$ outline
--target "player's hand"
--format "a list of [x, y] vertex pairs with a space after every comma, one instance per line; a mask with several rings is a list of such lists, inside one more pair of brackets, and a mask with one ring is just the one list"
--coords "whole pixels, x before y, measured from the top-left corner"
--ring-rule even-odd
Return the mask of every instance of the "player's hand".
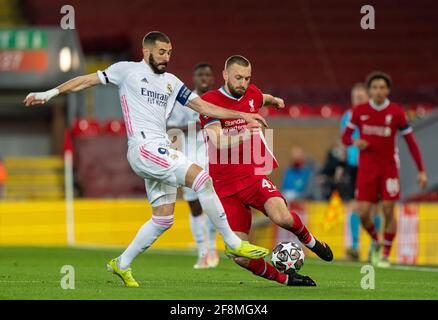
[[362, 139], [357, 139], [355, 140], [354, 140], [353, 144], [359, 148], [361, 150], [362, 150], [366, 149], [369, 145], [369, 144], [366, 140]]
[[39, 104], [44, 104], [48, 101], [53, 97], [59, 94], [59, 90], [57, 89], [53, 89], [43, 92], [29, 93], [23, 101], [26, 107], [27, 106], [31, 106]]
[[274, 101], [273, 106], [277, 109], [283, 109], [285, 106], [284, 100], [280, 98], [276, 97], [274, 97]]
[[241, 113], [241, 115], [242, 119], [246, 121], [248, 125], [250, 125], [255, 128], [256, 126], [261, 127], [262, 124], [264, 127], [268, 127], [268, 125], [265, 119], [260, 114], [256, 113]]
[[256, 123], [251, 122], [253, 123], [248, 123], [246, 127], [246, 129], [250, 131], [250, 133], [256, 133], [261, 131], [261, 127], [260, 123], [256, 122]]
[[423, 189], [427, 186], [428, 180], [426, 173], [423, 171], [422, 171], [418, 173], [417, 180], [419, 185], [421, 189]]

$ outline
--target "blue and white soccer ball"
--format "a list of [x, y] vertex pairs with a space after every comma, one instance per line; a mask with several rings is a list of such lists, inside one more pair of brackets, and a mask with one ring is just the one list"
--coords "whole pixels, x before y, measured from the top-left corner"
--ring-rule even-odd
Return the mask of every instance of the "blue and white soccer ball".
[[305, 255], [304, 252], [299, 244], [292, 242], [279, 242], [272, 252], [271, 261], [273, 265], [278, 271], [283, 273], [288, 274], [296, 272], [301, 269], [304, 263], [304, 259]]

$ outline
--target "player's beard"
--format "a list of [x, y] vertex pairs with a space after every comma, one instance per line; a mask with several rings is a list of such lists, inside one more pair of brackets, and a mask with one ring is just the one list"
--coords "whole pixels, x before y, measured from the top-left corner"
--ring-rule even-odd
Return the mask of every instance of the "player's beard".
[[233, 87], [230, 82], [227, 82], [227, 86], [229, 90], [231, 95], [236, 98], [238, 99], [242, 97], [246, 92], [246, 88], [241, 87], [237, 88]]
[[[153, 57], [152, 53], [151, 55], [150, 53], [149, 60], [149, 64], [154, 72], [154, 73], [158, 74], [162, 74], [166, 72], [167, 67], [167, 63], [157, 63]], [[164, 65], [166, 67], [163, 69], [158, 69], [158, 65], [159, 67], [160, 65]]]

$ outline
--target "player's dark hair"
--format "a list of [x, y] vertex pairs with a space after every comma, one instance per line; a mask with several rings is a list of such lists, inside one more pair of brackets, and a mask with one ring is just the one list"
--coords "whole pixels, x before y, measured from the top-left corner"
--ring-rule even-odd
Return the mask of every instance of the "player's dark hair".
[[150, 45], [155, 45], [155, 42], [158, 41], [166, 43], [170, 43], [170, 38], [165, 34], [159, 31], [153, 31], [146, 34], [143, 39], [143, 46]]
[[380, 80], [380, 79], [385, 81], [389, 89], [392, 85], [392, 80], [390, 76], [387, 74], [383, 72], [379, 71], [374, 71], [367, 76], [366, 81], [367, 87], [369, 88], [371, 87], [371, 83], [375, 80]]
[[194, 74], [197, 70], [205, 68], [209, 68], [212, 72], [213, 70], [213, 68], [211, 64], [205, 62], [201, 62], [201, 63], [196, 64], [194, 68], [193, 67], [193, 72]]
[[233, 55], [228, 58], [225, 63], [225, 69], [228, 69], [231, 65], [236, 64], [237, 64], [244, 67], [248, 67], [250, 64], [249, 60], [244, 57], [240, 55]]
[[359, 82], [357, 83], [356, 83], [352, 86], [351, 91], [359, 90], [363, 90], [367, 91], [368, 88], [367, 87], [365, 84], [366, 83]]

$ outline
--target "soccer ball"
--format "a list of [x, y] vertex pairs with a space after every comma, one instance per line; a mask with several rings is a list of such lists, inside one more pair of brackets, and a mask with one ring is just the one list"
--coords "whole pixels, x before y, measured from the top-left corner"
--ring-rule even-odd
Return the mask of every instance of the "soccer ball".
[[298, 271], [303, 266], [305, 254], [300, 245], [296, 243], [292, 242], [282, 242], [277, 244], [277, 245], [272, 252], [271, 261], [273, 265], [278, 271], [283, 273], [288, 274]]

